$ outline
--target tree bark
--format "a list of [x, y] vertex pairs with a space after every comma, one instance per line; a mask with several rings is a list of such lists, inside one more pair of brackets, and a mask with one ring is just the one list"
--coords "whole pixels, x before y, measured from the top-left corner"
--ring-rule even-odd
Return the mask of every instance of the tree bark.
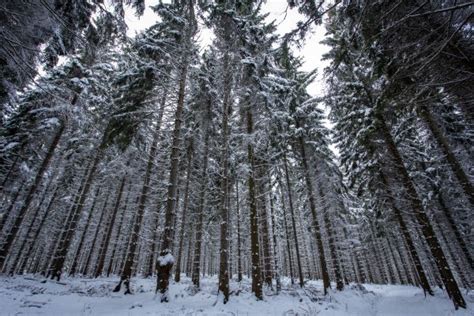
[[323, 217], [326, 231], [328, 235], [328, 240], [330, 251], [331, 258], [335, 276], [336, 280], [336, 290], [342, 291], [344, 287], [344, 282], [341, 273], [339, 264], [339, 260], [337, 254], [336, 244], [334, 238], [333, 226], [329, 217], [327, 205], [326, 196], [323, 191], [320, 182], [318, 186], [320, 196], [322, 200], [323, 207]]
[[[263, 295], [261, 278], [260, 257], [259, 235], [258, 230], [258, 216], [256, 200], [255, 177], [255, 168], [253, 146], [250, 141], [247, 146], [247, 155], [250, 168], [248, 179], [249, 205], [250, 215], [250, 227], [251, 249], [251, 257], [252, 291], [258, 300], [263, 300]], [[247, 128], [247, 133], [250, 137], [253, 132], [253, 117], [250, 108], [246, 110]]]
[[289, 175], [287, 163], [286, 153], [284, 153], [283, 159], [284, 165], [285, 175], [288, 194], [288, 201], [289, 205], [292, 224], [293, 232], [293, 237], [295, 241], [295, 246], [297, 263], [298, 269], [299, 279], [299, 283], [300, 287], [304, 287], [304, 279], [302, 269], [301, 259], [300, 252], [300, 246], [298, 240], [296, 224], [295, 212], [294, 208], [293, 197]]
[[170, 167], [166, 207], [165, 212], [165, 219], [164, 228], [161, 240], [161, 247], [159, 256], [157, 262], [157, 289], [161, 294], [161, 302], [168, 302], [168, 291], [170, 274], [174, 263], [174, 257], [172, 256], [173, 230], [174, 209], [176, 196], [178, 177], [179, 156], [180, 146], [180, 140], [182, 120], [182, 114], [183, 110], [187, 75], [189, 64], [188, 58], [184, 57], [180, 71], [178, 98], [177, 106], [175, 114], [175, 118], [170, 157]]
[[[322, 274], [324, 291], [324, 295], [328, 294], [327, 293], [327, 289], [330, 288], [330, 282], [326, 262], [320, 227], [317, 216], [315, 203], [314, 198], [312, 182], [309, 167], [307, 160], [304, 140], [301, 135], [298, 139], [300, 150], [301, 158], [304, 174], [307, 189], [310, 208], [312, 214], [313, 220], [313, 226], [316, 240], [318, 247], [320, 266]], [[299, 124], [297, 124], [297, 128], [299, 128]]]
[[181, 224], [179, 238], [179, 242], [178, 253], [175, 272], [175, 282], [180, 282], [181, 267], [183, 248], [187, 216], [188, 203], [189, 197], [189, 187], [192, 168], [192, 164], [193, 152], [194, 150], [192, 140], [188, 147], [187, 158], [186, 178], [185, 187], [183, 208], [181, 220]]
[[192, 272], [192, 281], [195, 287], [199, 289], [200, 285], [200, 270], [201, 262], [202, 240], [203, 233], [204, 211], [206, 192], [207, 188], [208, 170], [209, 146], [209, 126], [206, 124], [204, 132], [205, 133], [204, 140], [203, 167], [202, 166], [201, 177], [202, 182], [199, 193], [199, 199], [197, 213], [198, 219], [197, 219], [195, 239], [194, 248], [193, 265]]

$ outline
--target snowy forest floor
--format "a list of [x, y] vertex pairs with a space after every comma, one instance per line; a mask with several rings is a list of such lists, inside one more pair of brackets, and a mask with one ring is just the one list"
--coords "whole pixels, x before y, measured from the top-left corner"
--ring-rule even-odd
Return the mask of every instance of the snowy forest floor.
[[170, 292], [170, 303], [161, 304], [154, 292], [156, 279], [146, 279], [134, 278], [132, 282], [134, 291], [134, 295], [125, 295], [111, 292], [118, 282], [118, 277], [93, 279], [79, 278], [66, 278], [59, 283], [34, 276], [24, 276], [10, 277], [0, 276], [0, 315], [161, 315], [270, 315], [361, 315], [365, 316], [380, 315], [426, 316], [447, 315], [474, 315], [474, 292], [463, 291], [468, 304], [468, 309], [456, 311], [446, 294], [437, 288], [435, 297], [425, 297], [419, 288], [409, 286], [391, 285], [350, 285], [342, 292], [331, 291], [325, 298], [322, 294], [322, 283], [317, 281], [309, 281], [304, 289], [290, 286], [288, 278], [283, 280], [283, 289], [278, 296], [267, 290], [264, 301], [257, 302], [250, 292], [250, 280], [245, 280], [240, 284], [231, 282], [232, 295], [228, 304], [223, 304], [221, 298], [217, 299], [217, 279], [211, 277], [202, 279], [202, 291], [193, 294], [190, 278], [184, 278], [180, 284], [171, 283]]

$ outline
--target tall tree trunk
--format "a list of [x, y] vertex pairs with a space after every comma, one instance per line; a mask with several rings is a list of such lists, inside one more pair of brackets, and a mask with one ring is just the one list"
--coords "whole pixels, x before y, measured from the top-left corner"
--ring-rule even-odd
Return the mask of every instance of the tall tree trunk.
[[[278, 179], [279, 183], [282, 207], [283, 211], [283, 215], [285, 230], [286, 242], [288, 255], [289, 271], [290, 278], [292, 286], [294, 284], [293, 266], [292, 259], [291, 250], [290, 239], [290, 235], [287, 220], [285, 201], [283, 190], [283, 186], [280, 179]], [[301, 272], [300, 277], [300, 286], [302, 286], [301, 284], [305, 284], [301, 282], [302, 277], [302, 273]]]
[[319, 192], [322, 202], [323, 213], [323, 217], [325, 225], [326, 232], [328, 236], [328, 241], [330, 250], [330, 254], [336, 280], [336, 290], [342, 291], [344, 287], [344, 284], [340, 269], [338, 256], [337, 255], [336, 243], [334, 235], [333, 228], [328, 212], [329, 212], [328, 207], [328, 202], [324, 193], [322, 189], [321, 182], [318, 185]]
[[43, 159], [32, 184], [25, 196], [23, 204], [19, 212], [16, 217], [12, 227], [8, 233], [0, 249], [0, 268], [3, 268], [5, 261], [6, 257], [8, 254], [21, 226], [22, 226], [24, 218], [34, 197], [35, 193], [40, 185], [46, 171], [48, 167], [65, 129], [66, 124], [62, 121], [52, 140], [45, 156]]
[[240, 205], [238, 181], [238, 179], [237, 178], [235, 182], [236, 188], [236, 202], [237, 224], [237, 257], [238, 255], [237, 262], [237, 278], [238, 282], [242, 282], [242, 261], [241, 240], [241, 227], [240, 220], [241, 222]]
[[399, 175], [404, 188], [408, 196], [409, 201], [414, 212], [415, 217], [419, 224], [423, 235], [427, 243], [434, 258], [443, 282], [446, 288], [448, 294], [452, 300], [456, 309], [460, 307], [466, 308], [466, 303], [452, 273], [443, 251], [435, 234], [433, 228], [425, 211], [421, 200], [419, 197], [414, 184], [410, 177], [399, 152], [382, 115], [378, 114], [376, 118], [378, 119], [381, 133], [388, 149], [394, 160], [394, 167]]
[[219, 282], [219, 291], [223, 293], [224, 297], [223, 302], [226, 303], [229, 299], [229, 269], [228, 265], [229, 257], [228, 228], [229, 212], [227, 203], [229, 184], [229, 168], [228, 164], [229, 148], [229, 127], [228, 122], [231, 109], [230, 98], [232, 80], [229, 66], [230, 58], [228, 51], [225, 51], [223, 59], [223, 71], [224, 75], [223, 90], [222, 129], [222, 149], [220, 158], [221, 162], [220, 172], [222, 176], [221, 180], [219, 209], [220, 221], [220, 251]]
[[286, 153], [284, 153], [283, 160], [285, 173], [286, 183], [288, 194], [288, 201], [289, 205], [293, 231], [293, 237], [295, 241], [295, 246], [297, 263], [298, 267], [299, 281], [300, 287], [304, 287], [304, 279], [302, 269], [301, 259], [300, 252], [300, 246], [298, 240], [296, 224], [296, 219], [293, 200], [293, 196], [292, 192], [287, 163]]
[[182, 65], [180, 72], [178, 99], [175, 115], [175, 119], [172, 140], [170, 158], [170, 168], [168, 186], [167, 199], [165, 211], [165, 219], [164, 228], [161, 240], [161, 247], [159, 256], [157, 262], [157, 289], [161, 294], [161, 302], [168, 302], [168, 291], [170, 274], [174, 263], [174, 257], [172, 256], [173, 230], [174, 209], [176, 196], [178, 177], [179, 158], [182, 117], [188, 68], [190, 63], [187, 56], [182, 61]]
[[[321, 270], [322, 274], [324, 291], [324, 295], [328, 294], [327, 293], [327, 289], [330, 288], [330, 282], [326, 262], [324, 250], [320, 228], [317, 216], [315, 203], [314, 199], [313, 188], [309, 166], [307, 160], [304, 140], [301, 135], [298, 139], [299, 144], [302, 163], [306, 185], [307, 189], [310, 208], [313, 219], [313, 226], [318, 249]], [[299, 124], [297, 124], [297, 128], [299, 128]]]
[[[273, 272], [272, 267], [272, 260], [270, 238], [268, 223], [268, 215], [267, 210], [266, 195], [265, 176], [262, 171], [264, 167], [259, 166], [258, 170], [260, 171], [258, 174], [259, 182], [259, 198], [261, 206], [260, 205], [261, 210], [260, 215], [261, 216], [260, 221], [262, 232], [261, 237], [262, 243], [263, 265], [264, 269], [263, 273], [264, 277], [264, 282], [268, 287], [272, 287], [272, 276]], [[262, 165], [264, 163], [261, 159], [258, 164]]]
[[194, 151], [192, 140], [188, 146], [187, 157], [186, 178], [185, 187], [183, 208], [181, 220], [181, 225], [179, 237], [179, 243], [177, 260], [175, 272], [175, 282], [180, 282], [181, 267], [183, 248], [184, 239], [186, 226], [187, 214], [189, 195], [189, 187], [191, 175], [192, 167], [193, 150]]
[[[197, 213], [198, 218], [197, 220], [195, 237], [194, 250], [192, 273], [192, 281], [195, 287], [199, 289], [200, 285], [200, 273], [201, 261], [202, 243], [203, 233], [204, 211], [205, 202], [208, 179], [208, 169], [209, 147], [209, 127], [207, 124], [204, 128], [204, 143], [203, 164], [201, 174], [201, 179], [202, 181], [199, 192], [199, 200], [198, 204]], [[208, 107], [208, 115], [210, 110]]]
[[281, 284], [277, 254], [277, 247], [278, 249], [277, 241], [276, 224], [274, 207], [273, 200], [273, 194], [271, 184], [270, 182], [270, 190], [269, 194], [270, 204], [270, 213], [272, 225], [273, 248], [274, 267], [275, 267], [274, 271], [276, 282], [276, 289], [277, 293], [279, 293], [281, 289]]
[[[258, 230], [258, 217], [256, 197], [255, 178], [255, 164], [254, 159], [253, 146], [250, 141], [247, 146], [247, 155], [250, 168], [248, 179], [249, 205], [250, 215], [250, 228], [251, 250], [252, 290], [258, 300], [263, 300], [263, 295], [261, 278], [260, 257], [259, 235]], [[247, 129], [247, 133], [250, 137], [253, 133], [253, 116], [250, 108], [246, 109]]]

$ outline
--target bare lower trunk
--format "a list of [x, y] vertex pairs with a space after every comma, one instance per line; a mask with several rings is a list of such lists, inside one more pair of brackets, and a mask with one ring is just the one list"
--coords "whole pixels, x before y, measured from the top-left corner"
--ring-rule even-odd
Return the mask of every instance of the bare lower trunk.
[[192, 166], [193, 148], [192, 141], [188, 147], [187, 160], [186, 180], [185, 184], [184, 201], [182, 214], [181, 221], [181, 225], [179, 237], [179, 243], [175, 274], [175, 282], [180, 282], [181, 267], [183, 248], [184, 239], [186, 227], [187, 214], [189, 195], [189, 188], [191, 173]]
[[161, 294], [161, 302], [168, 302], [168, 293], [169, 281], [171, 270], [174, 264], [174, 257], [172, 256], [173, 230], [173, 224], [178, 177], [178, 173], [180, 142], [182, 115], [184, 104], [184, 99], [188, 68], [188, 61], [185, 57], [180, 72], [178, 97], [171, 148], [170, 161], [170, 168], [166, 206], [165, 211], [165, 220], [163, 232], [161, 240], [161, 247], [159, 256], [157, 262], [157, 289]]
[[300, 287], [304, 287], [304, 278], [302, 270], [301, 258], [300, 253], [300, 246], [298, 240], [296, 224], [296, 218], [294, 208], [293, 197], [289, 175], [287, 163], [286, 154], [285, 153], [283, 158], [286, 182], [288, 194], [288, 201], [289, 205], [293, 231], [293, 237], [295, 241], [295, 246], [297, 263], [298, 267], [299, 281]]

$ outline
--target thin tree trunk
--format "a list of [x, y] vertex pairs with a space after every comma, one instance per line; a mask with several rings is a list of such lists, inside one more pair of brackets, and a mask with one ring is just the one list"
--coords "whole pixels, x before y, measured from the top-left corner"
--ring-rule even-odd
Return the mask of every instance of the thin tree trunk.
[[[49, 189], [53, 181], [54, 175], [53, 175], [46, 186], [40, 201], [36, 207], [29, 224], [26, 230], [25, 236], [22, 241], [16, 256], [15, 260], [10, 269], [10, 273], [13, 274], [16, 269], [21, 275], [24, 271], [18, 270], [18, 266], [21, 261], [22, 255], [24, 249], [27, 244], [32, 243], [29, 237], [32, 232], [35, 223], [36, 223], [37, 219], [42, 207], [47, 195]], [[28, 260], [25, 257], [24, 260]]]
[[189, 197], [189, 188], [192, 166], [192, 161], [194, 148], [193, 147], [192, 140], [188, 147], [187, 158], [187, 163], [186, 178], [185, 187], [183, 208], [181, 220], [181, 226], [180, 231], [178, 253], [176, 266], [175, 273], [175, 282], [180, 282], [181, 267], [183, 248], [187, 216], [188, 203]]
[[287, 164], [286, 153], [284, 153], [283, 159], [284, 165], [286, 182], [288, 194], [290, 212], [292, 223], [293, 232], [293, 236], [295, 241], [295, 246], [297, 263], [298, 267], [299, 281], [300, 287], [304, 287], [304, 279], [302, 269], [301, 259], [300, 252], [300, 248], [298, 240], [296, 224], [295, 212], [294, 208], [293, 197]]
[[[204, 134], [205, 132], [204, 141], [203, 166], [201, 173], [201, 179], [202, 181], [199, 193], [199, 200], [198, 204], [197, 213], [198, 218], [197, 220], [195, 237], [194, 250], [193, 262], [192, 275], [192, 281], [195, 287], [199, 289], [200, 285], [200, 273], [201, 261], [202, 241], [203, 233], [204, 211], [206, 193], [207, 187], [208, 169], [209, 147], [209, 127], [207, 123], [204, 129]], [[208, 107], [208, 114], [210, 114], [210, 107]]]
[[241, 240], [241, 227], [240, 220], [241, 222], [240, 212], [240, 202], [239, 195], [238, 178], [235, 182], [236, 184], [236, 201], [237, 223], [237, 257], [238, 255], [237, 262], [237, 274], [238, 274], [237, 278], [238, 282], [242, 282], [242, 261]]
[[[250, 215], [250, 227], [251, 249], [252, 291], [258, 300], [263, 300], [263, 295], [261, 278], [260, 257], [259, 237], [258, 228], [258, 216], [256, 200], [255, 177], [255, 166], [254, 159], [253, 146], [250, 141], [247, 146], [247, 151], [248, 161], [250, 165], [250, 170], [248, 178], [249, 205]], [[246, 110], [247, 122], [247, 133], [249, 136], [253, 134], [253, 118], [250, 108]]]
[[20, 266], [20, 271], [24, 271], [26, 269], [26, 265], [28, 260], [31, 256], [32, 255], [32, 251], [35, 247], [38, 242], [38, 238], [40, 233], [44, 226], [44, 224], [47, 219], [50, 212], [59, 192], [60, 185], [57, 185], [47, 206], [44, 214], [38, 226], [32, 239], [33, 242], [29, 244], [25, 252], [26, 253], [26, 257], [27, 259], [23, 261], [21, 268]]
[[272, 225], [273, 248], [273, 252], [274, 264], [275, 270], [274, 271], [276, 282], [276, 290], [278, 294], [281, 290], [281, 284], [277, 254], [277, 239], [275, 214], [273, 200], [273, 195], [271, 185], [270, 183], [270, 194], [269, 192], [270, 198], [269, 196], [270, 202], [270, 213]]
[[344, 284], [340, 269], [338, 255], [337, 257], [336, 243], [334, 239], [334, 235], [333, 228], [331, 221], [329, 217], [327, 205], [326, 196], [323, 191], [320, 183], [318, 186], [320, 196], [322, 200], [323, 208], [323, 217], [325, 225], [326, 232], [328, 235], [328, 241], [330, 250], [330, 254], [334, 271], [334, 273], [336, 280], [336, 290], [342, 291], [344, 287]]
[[173, 230], [173, 224], [178, 177], [180, 142], [182, 119], [182, 114], [183, 110], [187, 75], [189, 64], [188, 58], [186, 56], [182, 62], [182, 66], [180, 73], [178, 97], [171, 148], [170, 161], [170, 171], [169, 176], [164, 228], [161, 240], [161, 247], [159, 256], [157, 262], [157, 289], [161, 294], [161, 302], [168, 302], [168, 291], [170, 274], [174, 263], [174, 257], [172, 256]]
[[[298, 137], [301, 157], [304, 173], [310, 207], [313, 219], [313, 226], [316, 240], [318, 247], [320, 266], [322, 274], [324, 291], [324, 295], [328, 294], [327, 293], [327, 289], [330, 288], [330, 282], [326, 262], [320, 228], [317, 216], [314, 198], [313, 189], [309, 167], [307, 160], [305, 146], [304, 141], [302, 136]], [[299, 128], [299, 124], [297, 124], [297, 128]]]
[[230, 57], [227, 51], [225, 51], [223, 59], [223, 67], [224, 77], [223, 88], [224, 90], [222, 116], [222, 150], [220, 158], [221, 162], [220, 172], [222, 176], [221, 180], [219, 209], [220, 221], [220, 250], [219, 283], [218, 290], [224, 294], [224, 305], [229, 299], [229, 269], [228, 264], [229, 256], [228, 227], [229, 213], [227, 202], [228, 195], [229, 173], [228, 169], [229, 144], [228, 136], [229, 134], [228, 117], [231, 110], [230, 98], [231, 88], [231, 76], [229, 67]]
[[[283, 211], [283, 215], [286, 237], [287, 250], [288, 254], [289, 271], [291, 283], [293, 286], [294, 284], [293, 266], [292, 259], [291, 250], [290, 239], [290, 235], [287, 220], [285, 201], [283, 190], [283, 186], [280, 179], [278, 179], [279, 183], [282, 207]], [[300, 276], [300, 286], [302, 286], [301, 279], [302, 279]], [[302, 273], [299, 275], [302, 276]]]

